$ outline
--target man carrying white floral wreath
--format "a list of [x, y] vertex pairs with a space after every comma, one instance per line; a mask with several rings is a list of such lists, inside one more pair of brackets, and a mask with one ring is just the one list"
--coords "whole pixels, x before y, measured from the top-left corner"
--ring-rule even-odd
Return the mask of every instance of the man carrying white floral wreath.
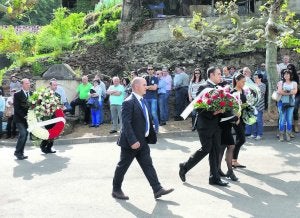
[[28, 99], [32, 92], [30, 92], [30, 83], [29, 79], [25, 78], [21, 80], [21, 83], [22, 89], [14, 94], [14, 118], [13, 116], [14, 122], [15, 122], [19, 132], [19, 135], [16, 146], [16, 149], [14, 153], [18, 160], [23, 160], [28, 158], [28, 156], [24, 156], [24, 149], [26, 142], [28, 134], [27, 128], [28, 126], [26, 118], [27, 117], [27, 113], [29, 108]]

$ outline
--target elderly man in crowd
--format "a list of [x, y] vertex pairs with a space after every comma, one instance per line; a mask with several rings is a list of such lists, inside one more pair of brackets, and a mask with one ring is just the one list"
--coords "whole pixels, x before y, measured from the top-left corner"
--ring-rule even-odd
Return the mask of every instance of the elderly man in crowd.
[[122, 104], [124, 100], [125, 92], [125, 91], [124, 87], [120, 84], [120, 80], [119, 77], [116, 76], [112, 78], [113, 84], [108, 89], [106, 93], [109, 95], [110, 107], [112, 122], [112, 128], [110, 132], [108, 133], [112, 134], [117, 132], [117, 130], [119, 130], [122, 124], [121, 109]]
[[87, 76], [83, 76], [82, 79], [82, 83], [79, 84], [76, 90], [76, 95], [71, 103], [72, 110], [71, 108], [70, 112], [73, 116], [75, 113], [75, 108], [77, 105], [81, 105], [81, 106], [84, 111], [84, 123], [86, 126], [89, 122], [90, 118], [90, 111], [87, 106], [87, 100], [89, 96], [90, 90], [92, 86], [92, 84], [88, 82], [88, 78]]
[[175, 121], [179, 121], [183, 119], [180, 116], [180, 115], [183, 111], [187, 105], [188, 101], [188, 92], [189, 80], [189, 76], [184, 72], [184, 68], [182, 67], [176, 67], [175, 71], [176, 73], [174, 79], [175, 98], [176, 114], [175, 118], [174, 119]]

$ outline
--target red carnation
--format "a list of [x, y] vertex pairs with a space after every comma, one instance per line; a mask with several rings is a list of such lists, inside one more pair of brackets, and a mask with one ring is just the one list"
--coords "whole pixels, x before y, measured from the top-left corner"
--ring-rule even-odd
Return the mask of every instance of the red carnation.
[[221, 92], [219, 96], [221, 97], [219, 98], [224, 98], [226, 96], [222, 93]]
[[199, 104], [203, 103], [202, 99], [200, 99], [196, 102]]
[[213, 100], [208, 99], [206, 103], [209, 105], [211, 105], [212, 101]]
[[224, 101], [222, 101], [218, 104], [222, 107], [224, 107], [226, 104], [226, 102]]
[[228, 104], [231, 108], [233, 106], [233, 102], [230, 101]]
[[209, 98], [210, 96], [211, 95], [207, 92], [205, 95], [206, 98]]
[[216, 95], [212, 95], [212, 99], [214, 100], [218, 99], [218, 96]]

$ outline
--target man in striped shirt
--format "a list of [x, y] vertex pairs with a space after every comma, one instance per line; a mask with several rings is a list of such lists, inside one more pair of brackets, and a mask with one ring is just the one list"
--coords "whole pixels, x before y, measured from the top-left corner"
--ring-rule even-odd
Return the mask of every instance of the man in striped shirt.
[[261, 74], [255, 74], [254, 77], [255, 84], [259, 87], [261, 93], [261, 97], [259, 101], [255, 107], [256, 107], [257, 113], [257, 118], [256, 123], [252, 125], [252, 132], [250, 138], [252, 138], [256, 140], [260, 140], [262, 139], [263, 131], [263, 113], [265, 106], [265, 98], [266, 86], [263, 82], [262, 84], [263, 75]]

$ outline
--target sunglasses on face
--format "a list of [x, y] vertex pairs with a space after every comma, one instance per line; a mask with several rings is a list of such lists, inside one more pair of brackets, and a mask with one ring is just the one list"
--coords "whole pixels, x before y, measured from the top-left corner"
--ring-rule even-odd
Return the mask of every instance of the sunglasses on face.
[[153, 70], [153, 68], [149, 68], [151, 69], [146, 69], [149, 70]]

